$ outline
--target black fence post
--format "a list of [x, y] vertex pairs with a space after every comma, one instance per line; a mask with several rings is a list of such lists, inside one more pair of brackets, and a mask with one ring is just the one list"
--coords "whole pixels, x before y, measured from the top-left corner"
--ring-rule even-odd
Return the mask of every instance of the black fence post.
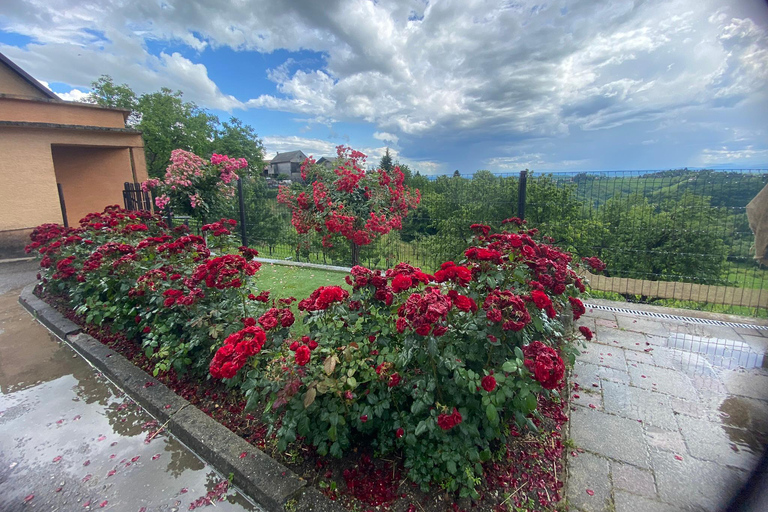
[[62, 187], [61, 183], [57, 183], [57, 188], [60, 204], [63, 220], [63, 224], [65, 228], [69, 228], [67, 214], [64, 196]]
[[246, 221], [244, 201], [243, 187], [242, 183], [243, 179], [239, 177], [237, 187], [239, 199], [240, 226], [241, 234], [241, 241], [243, 246], [248, 246], [246, 228]]
[[528, 171], [524, 170], [520, 172], [518, 195], [518, 204], [517, 215], [521, 220], [525, 218], [526, 194], [527, 184], [527, 177]]

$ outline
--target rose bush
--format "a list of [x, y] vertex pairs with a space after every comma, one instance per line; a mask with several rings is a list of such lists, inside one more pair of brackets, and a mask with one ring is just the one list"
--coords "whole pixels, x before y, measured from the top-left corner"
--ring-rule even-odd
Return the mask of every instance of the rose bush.
[[280, 450], [299, 438], [317, 447], [318, 453], [338, 456], [361, 441], [372, 446], [378, 454], [402, 451], [410, 479], [424, 486], [434, 482], [472, 496], [482, 473], [482, 463], [491, 459], [510, 433], [510, 425], [535, 429], [540, 418], [536, 409], [539, 395], [558, 396], [565, 370], [563, 358], [572, 359], [575, 353], [558, 317], [571, 309], [580, 315], [584, 308], [578, 296], [585, 289], [569, 254], [538, 240], [537, 230], [529, 230], [517, 219], [509, 220], [513, 230], [491, 233], [489, 226], [477, 226], [476, 244], [465, 252], [465, 261], [444, 263], [433, 276], [404, 263], [382, 272], [356, 266], [347, 278], [353, 293], [336, 286], [322, 287], [298, 304], [310, 333], [299, 340], [288, 339], [253, 358], [260, 371], [237, 376], [254, 407], [260, 399], [277, 432]]
[[337, 146], [337, 168], [331, 170], [309, 158], [301, 166], [301, 178], [309, 184], [306, 188], [295, 184], [293, 189], [281, 185], [277, 201], [292, 207], [292, 224], [299, 234], [307, 233], [313, 230], [323, 235], [322, 243], [325, 248], [333, 247], [334, 239], [343, 238], [350, 242], [353, 264], [359, 263], [358, 247], [370, 244], [378, 237], [402, 228], [403, 218], [421, 202], [418, 189], [413, 191], [404, 184], [404, 175], [397, 166], [390, 172], [383, 169], [367, 173], [364, 168], [366, 155], [345, 146]]
[[234, 196], [236, 183], [239, 178], [237, 171], [247, 168], [248, 164], [244, 158], [237, 159], [213, 153], [210, 160], [206, 160], [191, 152], [176, 148], [171, 154], [171, 162], [167, 168], [164, 179], [150, 179], [142, 183], [142, 191], [153, 191], [155, 195], [155, 205], [161, 212], [171, 208], [176, 215], [189, 215], [203, 222], [216, 204]]
[[[159, 216], [146, 212], [129, 212], [112, 205], [99, 214], [88, 214], [75, 229], [49, 224], [34, 229], [27, 252], [35, 251], [42, 257], [40, 279], [44, 289], [68, 296], [73, 308], [89, 322], [98, 325], [109, 324], [113, 328], [140, 342], [147, 356], [155, 359], [155, 373], [172, 368], [181, 373], [191, 370], [203, 377], [209, 370], [214, 350], [232, 343], [232, 336], [242, 332], [242, 321], [261, 317], [269, 308], [268, 292], [259, 292], [252, 280], [261, 265], [252, 260], [257, 252], [241, 246], [237, 254], [212, 255], [203, 237], [189, 234], [184, 226], [170, 230]], [[235, 224], [230, 218], [202, 226], [212, 244], [219, 247], [237, 247], [230, 231]], [[288, 307], [278, 304], [274, 309], [282, 313], [281, 323], [265, 328], [274, 340], [286, 336], [294, 318]], [[252, 347], [264, 342], [256, 335], [256, 341], [250, 339], [239, 353], [246, 358], [258, 353]]]
[[[353, 292], [338, 286], [322, 286], [297, 304], [305, 325], [300, 335], [290, 333], [296, 317], [290, 307], [294, 299], [272, 299], [252, 284], [260, 263], [253, 261], [256, 251], [243, 247], [231, 254], [233, 221], [225, 219], [201, 227], [220, 252], [214, 256], [203, 238], [187, 233], [184, 227], [170, 230], [158, 216], [145, 212], [127, 212], [115, 206], [85, 217], [75, 229], [49, 224], [35, 228], [28, 250], [40, 254], [42, 288], [65, 297], [90, 324], [107, 324], [136, 340], [155, 363], [155, 372], [171, 369], [224, 380], [233, 392], [245, 393], [249, 407], [264, 406], [263, 419], [270, 421], [281, 451], [296, 440], [312, 444], [320, 454], [337, 456], [363, 443], [379, 454], [401, 452], [409, 478], [425, 487], [432, 483], [473, 496], [486, 462], [505, 452], [505, 439], [524, 429], [536, 429], [542, 418], [537, 408], [542, 398], [559, 399], [566, 361], [575, 356], [572, 338], [562, 325], [563, 314], [578, 318], [585, 310], [578, 296], [585, 290], [575, 261], [518, 219], [509, 219], [498, 233], [483, 225], [473, 225], [477, 235], [461, 262], [448, 261], [431, 275], [403, 262], [383, 272], [355, 265], [346, 280]], [[602, 263], [592, 257], [586, 263], [596, 270]], [[593, 334], [582, 326], [580, 333], [588, 339]]]

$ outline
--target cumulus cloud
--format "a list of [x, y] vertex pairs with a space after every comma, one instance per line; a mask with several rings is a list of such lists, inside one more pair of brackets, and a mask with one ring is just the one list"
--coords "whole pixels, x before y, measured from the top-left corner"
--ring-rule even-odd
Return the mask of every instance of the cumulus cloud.
[[386, 132], [373, 132], [373, 138], [386, 142], [389, 142], [395, 145], [398, 143], [399, 137], [393, 134]]
[[[373, 138], [396, 146], [416, 160], [433, 161], [439, 139], [445, 159], [468, 158], [456, 149], [480, 141], [495, 140], [483, 162], [505, 168], [589, 161], [564, 154], [564, 144], [529, 149], [528, 141], [565, 141], [577, 134], [594, 133], [594, 141], [629, 125], [645, 131], [687, 120], [696, 121], [715, 110], [745, 108], [745, 104], [766, 114], [768, 71], [768, 41], [765, 29], [751, 19], [760, 9], [746, 1], [726, 5], [716, 0], [660, 0], [607, 2], [554, 0], [550, 2], [463, 0], [423, 1], [317, 0], [180, 0], [123, 2], [115, 0], [6, 0], [0, 28], [33, 38], [24, 49], [3, 45], [0, 49], [35, 76], [81, 88], [104, 72], [144, 93], [169, 84], [203, 106], [230, 111], [242, 108], [276, 110], [298, 115], [312, 123], [365, 122], [374, 125]], [[252, 97], [234, 97], [212, 81], [204, 64], [174, 52], [149, 53], [149, 41], [164, 41], [204, 53], [210, 48], [227, 47], [239, 52], [262, 52], [311, 50], [323, 54], [323, 63], [309, 70], [289, 58], [266, 73], [275, 90]], [[659, 139], [641, 132], [637, 142]], [[429, 146], [433, 156], [423, 155]]]
[[71, 91], [62, 93], [56, 93], [62, 100], [67, 101], [71, 101], [78, 102], [82, 101], [89, 95], [88, 92], [84, 92], [78, 89], [72, 89]]

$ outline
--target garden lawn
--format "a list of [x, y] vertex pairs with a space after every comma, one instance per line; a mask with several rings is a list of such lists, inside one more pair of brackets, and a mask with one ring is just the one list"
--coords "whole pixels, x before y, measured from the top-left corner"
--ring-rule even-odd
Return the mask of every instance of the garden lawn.
[[268, 263], [263, 263], [261, 269], [257, 272], [255, 280], [259, 290], [268, 290], [272, 292], [271, 298], [286, 298], [292, 296], [300, 300], [307, 297], [320, 286], [329, 286], [334, 285], [341, 286], [351, 292], [351, 288], [343, 280], [348, 273], [323, 270], [311, 268], [306, 268]]

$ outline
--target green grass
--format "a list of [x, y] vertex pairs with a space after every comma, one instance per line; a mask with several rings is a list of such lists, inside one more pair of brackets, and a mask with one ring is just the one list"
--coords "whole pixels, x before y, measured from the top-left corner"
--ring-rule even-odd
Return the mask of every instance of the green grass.
[[351, 288], [343, 281], [347, 273], [314, 269], [310, 269], [291, 266], [263, 263], [261, 269], [257, 274], [256, 283], [260, 290], [270, 290], [272, 298], [286, 298], [292, 296], [299, 300], [306, 298], [316, 289], [321, 286], [339, 285], [351, 292]]

